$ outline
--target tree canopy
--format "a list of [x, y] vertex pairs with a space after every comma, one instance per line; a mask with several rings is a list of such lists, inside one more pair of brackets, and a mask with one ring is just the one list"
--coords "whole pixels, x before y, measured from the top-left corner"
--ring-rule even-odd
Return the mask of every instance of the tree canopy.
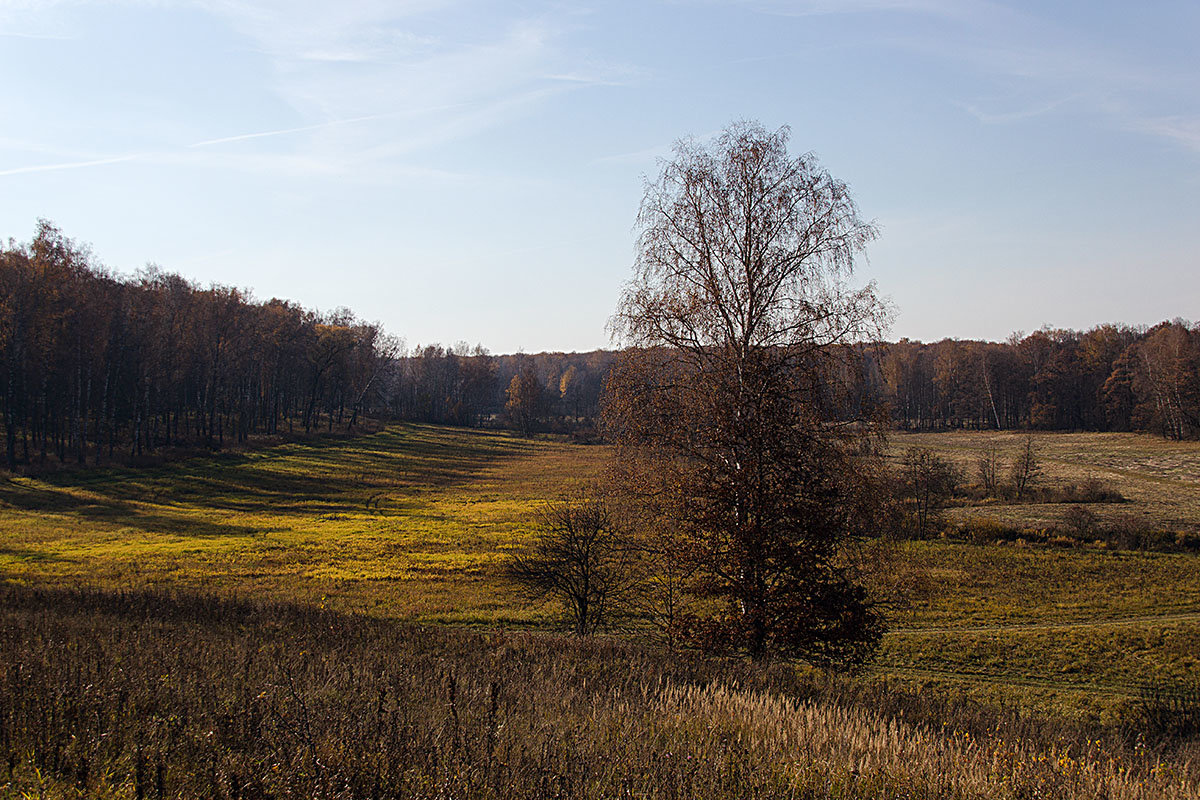
[[771, 132], [754, 123], [737, 123], [707, 147], [691, 140], [680, 142], [656, 181], [648, 182], [639, 216], [639, 252], [634, 276], [622, 295], [612, 328], [629, 346], [611, 373], [607, 387], [606, 423], [618, 446], [621, 480], [626, 490], [684, 532], [679, 557], [697, 561], [692, 594], [721, 602], [722, 612], [700, 612], [687, 621], [696, 642], [742, 649], [757, 657], [777, 653], [830, 663], [861, 660], [878, 642], [882, 623], [861, 587], [854, 585], [841, 561], [841, 546], [858, 531], [857, 460], [869, 458], [857, 440], [864, 429], [833, 423], [831, 398], [841, 363], [855, 351], [848, 345], [878, 336], [887, 311], [870, 286], [854, 289], [848, 285], [855, 257], [877, 232], [861, 218], [847, 188], [808, 155], [789, 155], [787, 128]]

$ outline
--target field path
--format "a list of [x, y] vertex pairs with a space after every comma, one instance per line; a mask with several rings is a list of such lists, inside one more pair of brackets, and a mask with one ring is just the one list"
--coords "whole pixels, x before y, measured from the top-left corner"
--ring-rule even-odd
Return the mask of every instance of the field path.
[[959, 670], [893, 666], [881, 666], [874, 670], [874, 674], [912, 679], [964, 681], [1002, 686], [1014, 686], [1048, 690], [1134, 699], [1143, 695], [1142, 689], [1138, 687], [1091, 683], [1080, 683], [1041, 677], [1023, 676]]
[[1200, 622], [1200, 611], [1190, 611], [1153, 615], [1143, 615], [1119, 618], [1105, 618], [1082, 621], [1035, 623], [992, 624], [980, 626], [897, 628], [892, 630], [893, 635], [939, 635], [959, 633], [972, 634], [1049, 631], [1079, 629], [1094, 629], [1108, 627], [1129, 626], [1149, 624], [1166, 624], [1180, 622]]

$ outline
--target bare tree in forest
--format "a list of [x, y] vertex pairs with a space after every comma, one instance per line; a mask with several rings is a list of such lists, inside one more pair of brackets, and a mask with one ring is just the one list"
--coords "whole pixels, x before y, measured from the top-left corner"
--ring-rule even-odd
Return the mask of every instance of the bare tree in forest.
[[49, 222], [40, 221], [33, 242], [0, 244], [0, 406], [5, 438], [4, 466], [11, 470], [48, 466], [51, 453], [59, 462], [98, 463], [122, 450], [129, 458], [181, 446], [222, 447], [226, 433], [242, 442], [255, 433], [275, 434], [299, 421], [311, 429], [323, 409], [330, 425], [348, 410], [350, 427], [373, 409], [379, 373], [393, 360], [377, 326], [359, 323], [345, 310], [327, 318], [278, 299], [260, 304], [236, 288], [215, 286], [203, 290], [179, 276], [151, 266], [129, 279], [113, 275], [96, 263], [88, 248], [71, 241]]
[[1010, 472], [1011, 480], [1018, 500], [1023, 498], [1037, 481], [1041, 473], [1041, 466], [1034, 441], [1034, 437], [1030, 434], [1024, 438], [1021, 448], [1013, 461]]
[[754, 123], [736, 123], [708, 146], [689, 140], [680, 142], [656, 180], [647, 184], [639, 216], [639, 252], [633, 280], [626, 286], [612, 326], [628, 346], [611, 372], [606, 391], [606, 423], [618, 447], [622, 488], [635, 499], [661, 506], [678, 532], [683, 553], [698, 567], [688, 590], [721, 610], [692, 619], [692, 640], [711, 647], [742, 650], [758, 659], [774, 653], [824, 663], [861, 661], [873, 651], [882, 632], [882, 619], [862, 588], [851, 579], [842, 559], [843, 544], [856, 534], [858, 460], [870, 458], [859, 437], [871, 427], [830, 419], [832, 377], [841, 374], [837, 361], [855, 355], [847, 344], [877, 337], [886, 313], [871, 287], [852, 289], [847, 283], [856, 254], [877, 235], [874, 226], [862, 220], [846, 186], [820, 167], [812, 156], [788, 154], [788, 129], [769, 131]]

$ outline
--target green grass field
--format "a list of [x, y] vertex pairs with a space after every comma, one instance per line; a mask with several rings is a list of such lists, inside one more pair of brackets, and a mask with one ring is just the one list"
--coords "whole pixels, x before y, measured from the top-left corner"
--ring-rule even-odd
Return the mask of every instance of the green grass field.
[[[922, 569], [923, 589], [909, 613], [896, 621], [876, 664], [877, 671], [910, 682], [927, 683], [1005, 704], [1104, 719], [1126, 712], [1144, 687], [1200, 681], [1200, 558], [1193, 554], [1115, 551], [1102, 547], [1056, 547], [1000, 543], [975, 544], [936, 540], [906, 544], [907, 553]], [[1200, 529], [1200, 443], [1169, 441], [1147, 434], [1039, 433], [1034, 436], [1043, 486], [1058, 487], [1094, 479], [1120, 492], [1128, 502], [1087, 505], [1102, 525], [1133, 521], [1152, 530], [1193, 533]], [[955, 432], [928, 434], [895, 434], [889, 444], [895, 461], [910, 447], [926, 447], [959, 466], [967, 483], [976, 481], [976, 462], [988, 446], [995, 446], [1008, 466], [1026, 440], [1023, 433]], [[1022, 529], [1052, 529], [1063, 525], [1070, 503], [958, 503], [946, 511], [947, 523], [960, 524], [983, 519]]]
[[[37, 479], [11, 477], [0, 483], [0, 571], [8, 580], [38, 585], [121, 587], [180, 587], [312, 603], [334, 609], [429, 622], [525, 627], [549, 626], [556, 609], [530, 606], [500, 580], [498, 565], [506, 550], [523, 542], [533, 510], [601, 476], [607, 448], [519, 438], [505, 433], [404, 425], [368, 436], [285, 445], [245, 454], [205, 457], [148, 469], [69, 473]], [[912, 607], [893, 612], [892, 628], [871, 674], [1027, 709], [1106, 719], [1127, 709], [1142, 685], [1194, 680], [1200, 675], [1200, 559], [1193, 555], [935, 541], [905, 543], [899, 556], [914, 586]], [[1171, 443], [1140, 435], [1046, 434], [1037, 438], [1049, 482], [1100, 476], [1131, 501], [1100, 511], [1143, 514], [1164, 525], [1184, 527], [1200, 524], [1200, 445]], [[894, 452], [914, 444], [926, 445], [969, 466], [989, 434], [896, 435]], [[951, 509], [953, 515], [996, 515], [1028, 525], [1063, 512], [1059, 507], [996, 505]], [[990, 434], [1015, 451], [1019, 436]]]
[[0, 484], [0, 569], [12, 579], [62, 585], [90, 584], [105, 587], [170, 585], [325, 604], [329, 607], [426, 621], [529, 625], [539, 622], [545, 611], [520, 603], [495, 577], [495, 565], [506, 549], [521, 542], [532, 511], [546, 501], [567, 495], [598, 476], [604, 453], [600, 449], [521, 439], [507, 434], [417, 426], [397, 426], [370, 436], [285, 445], [246, 454], [198, 458], [156, 468], [63, 474], [45, 479], [11, 478]]

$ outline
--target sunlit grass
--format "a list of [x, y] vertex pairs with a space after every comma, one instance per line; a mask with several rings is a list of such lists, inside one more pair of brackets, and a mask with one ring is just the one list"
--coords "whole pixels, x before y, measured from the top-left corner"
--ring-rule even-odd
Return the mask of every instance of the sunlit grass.
[[[1042, 482], [1054, 485], [1080, 483], [1093, 477], [1117, 490], [1131, 502], [1122, 504], [1099, 504], [1089, 507], [1104, 523], [1130, 513], [1163, 530], [1200, 530], [1200, 442], [1179, 442], [1144, 433], [1080, 433], [1040, 432], [1033, 434], [1036, 451], [1043, 470]], [[896, 434], [891, 437], [891, 451], [896, 458], [911, 446], [927, 447], [958, 464], [968, 482], [976, 480], [976, 461], [993, 444], [1007, 467], [1025, 442], [1026, 432], [958, 431], [941, 433]], [[1069, 505], [1065, 504], [985, 504], [949, 509], [952, 522], [982, 515], [1009, 524], [1044, 528], [1060, 523]]]
[[400, 425], [368, 437], [287, 445], [242, 455], [201, 458], [149, 469], [65, 474], [46, 479], [12, 478], [0, 486], [0, 568], [12, 579], [64, 585], [159, 586], [218, 589], [427, 621], [538, 622], [544, 613], [519, 603], [496, 578], [497, 559], [524, 539], [532, 513], [540, 504], [569, 494], [599, 474], [605, 451], [499, 433]]

